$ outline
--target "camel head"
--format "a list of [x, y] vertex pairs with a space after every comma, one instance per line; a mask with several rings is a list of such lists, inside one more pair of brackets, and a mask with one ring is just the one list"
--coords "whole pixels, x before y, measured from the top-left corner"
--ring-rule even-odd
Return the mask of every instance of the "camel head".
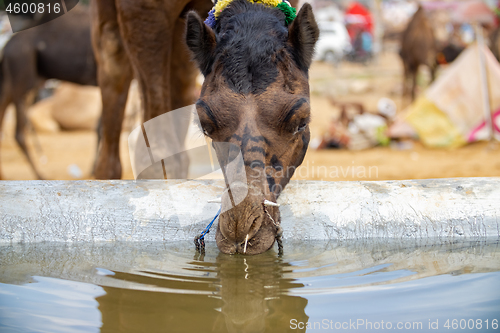
[[[309, 142], [310, 103], [308, 73], [319, 32], [310, 4], [305, 4], [292, 22], [286, 25], [285, 16], [280, 9], [243, 0], [234, 0], [220, 13], [212, 27], [205, 24], [195, 12], [190, 12], [187, 17], [186, 42], [205, 78], [199, 99], [195, 105], [204, 134], [212, 139], [221, 165], [232, 159], [231, 155], [241, 153], [246, 181], [229, 186], [222, 199], [222, 213], [219, 218], [216, 239], [218, 248], [225, 253], [259, 254], [271, 248], [280, 229], [280, 216], [279, 207], [273, 205], [304, 158]], [[238, 192], [246, 195], [235, 203]], [[230, 176], [225, 173], [226, 183]]]

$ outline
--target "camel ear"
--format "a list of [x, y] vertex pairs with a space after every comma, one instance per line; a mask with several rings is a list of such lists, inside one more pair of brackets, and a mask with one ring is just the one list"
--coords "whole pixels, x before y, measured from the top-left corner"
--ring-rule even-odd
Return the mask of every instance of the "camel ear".
[[289, 27], [289, 41], [292, 47], [292, 52], [296, 62], [301, 70], [307, 72], [311, 64], [314, 53], [314, 47], [319, 37], [319, 29], [315, 20], [311, 5], [307, 3], [305, 3], [300, 10], [295, 19]]
[[193, 54], [194, 59], [197, 63], [199, 68], [204, 76], [210, 73], [213, 61], [216, 42], [216, 38], [214, 32], [205, 24], [197, 13], [192, 11], [187, 14], [186, 33], [186, 42], [188, 47]]

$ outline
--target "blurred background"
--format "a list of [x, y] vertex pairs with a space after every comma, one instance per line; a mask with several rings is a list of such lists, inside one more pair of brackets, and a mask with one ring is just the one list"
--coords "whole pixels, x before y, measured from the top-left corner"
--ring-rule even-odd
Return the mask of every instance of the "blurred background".
[[[294, 179], [330, 180], [378, 180], [459, 177], [500, 176], [500, 127], [499, 2], [475, 0], [458, 1], [350, 0], [309, 0], [313, 7], [321, 31], [310, 75], [312, 114], [310, 147], [302, 166], [295, 172]], [[63, 81], [44, 80], [29, 102], [25, 142], [33, 163], [44, 179], [91, 179], [97, 144], [96, 130], [101, 112], [100, 90], [91, 84], [80, 85]], [[5, 114], [1, 130], [0, 160], [3, 179], [18, 180], [38, 179], [15, 138], [16, 116], [14, 107], [10, 104]], [[141, 122], [141, 105], [137, 83], [132, 83], [121, 140], [121, 154], [124, 179], [133, 179], [127, 144], [128, 133]], [[16, 36], [41, 29], [44, 25], [13, 34], [4, 11], [0, 11], [0, 49]], [[81, 44], [82, 52], [88, 52], [89, 37], [72, 41]], [[87, 15], [88, 1], [81, 1], [76, 9]], [[40, 48], [51, 48], [51, 44], [36, 44]], [[201, 75], [198, 79], [198, 90], [204, 80]], [[68, 40], [58, 40], [56, 44], [65, 44]]]

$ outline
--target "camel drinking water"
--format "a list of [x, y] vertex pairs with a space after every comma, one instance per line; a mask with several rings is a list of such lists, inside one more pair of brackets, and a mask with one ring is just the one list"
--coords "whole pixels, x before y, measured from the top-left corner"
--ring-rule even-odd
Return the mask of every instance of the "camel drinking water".
[[[288, 3], [277, 0], [250, 1], [246, 0], [218, 1], [210, 12], [211, 2], [179, 0], [175, 1], [99, 0], [92, 3], [93, 19], [93, 41], [98, 67], [98, 78], [103, 100], [102, 141], [95, 171], [96, 178], [119, 178], [121, 174], [118, 146], [123, 110], [130, 81], [135, 74], [141, 87], [145, 122], [170, 110], [192, 104], [194, 97], [191, 89], [196, 71], [195, 62], [205, 78], [196, 106], [203, 132], [215, 142], [228, 143], [242, 154], [247, 183], [236, 184], [224, 193], [232, 200], [222, 200], [222, 211], [217, 228], [216, 239], [219, 249], [225, 253], [257, 254], [267, 251], [281, 235], [279, 208], [276, 204], [276, 200], [305, 156], [309, 141], [310, 104], [308, 74], [319, 33], [310, 4], [305, 4], [296, 15]], [[180, 158], [166, 167], [167, 178], [182, 178], [187, 169], [187, 159]], [[169, 145], [180, 147], [187, 128], [167, 125], [164, 130], [169, 136]], [[236, 207], [228, 208], [241, 186], [248, 189], [248, 194]], [[219, 161], [227, 160], [231, 153], [214, 144]], [[210, 10], [209, 20], [204, 21]]]
[[[216, 19], [209, 22], [212, 27], [207, 26], [196, 13], [190, 12], [187, 17], [187, 44], [205, 78], [200, 97], [196, 104], [201, 125], [206, 135], [216, 142], [227, 142], [239, 147], [243, 157], [248, 189], [248, 194], [241, 203], [229, 210], [223, 208], [230, 202], [222, 200], [223, 212], [220, 216], [216, 236], [217, 245], [222, 252], [231, 253], [257, 254], [268, 250], [281, 234], [279, 209], [274, 203], [291, 178], [295, 170], [302, 162], [306, 152], [310, 136], [309, 128], [310, 112], [308, 72], [318, 35], [318, 29], [310, 5], [305, 4], [291, 23], [287, 25], [286, 14], [278, 8], [245, 0], [234, 0], [221, 11], [215, 6]], [[215, 145], [219, 160], [226, 158], [224, 154]], [[228, 192], [230, 197], [235, 191], [231, 188]]]

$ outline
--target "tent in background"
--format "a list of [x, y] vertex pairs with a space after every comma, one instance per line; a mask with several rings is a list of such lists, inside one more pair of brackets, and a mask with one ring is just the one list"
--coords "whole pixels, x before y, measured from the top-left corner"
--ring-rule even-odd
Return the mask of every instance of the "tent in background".
[[[486, 124], [481, 95], [481, 88], [479, 64], [479, 47], [475, 44], [466, 49], [427, 90], [424, 95], [412, 104], [406, 117], [407, 122], [416, 130], [423, 144], [429, 147], [444, 147], [451, 148], [458, 147], [470, 142], [488, 139], [489, 131]], [[492, 121], [494, 130], [494, 137], [500, 141], [500, 65], [486, 46], [481, 48], [485, 55]]]

